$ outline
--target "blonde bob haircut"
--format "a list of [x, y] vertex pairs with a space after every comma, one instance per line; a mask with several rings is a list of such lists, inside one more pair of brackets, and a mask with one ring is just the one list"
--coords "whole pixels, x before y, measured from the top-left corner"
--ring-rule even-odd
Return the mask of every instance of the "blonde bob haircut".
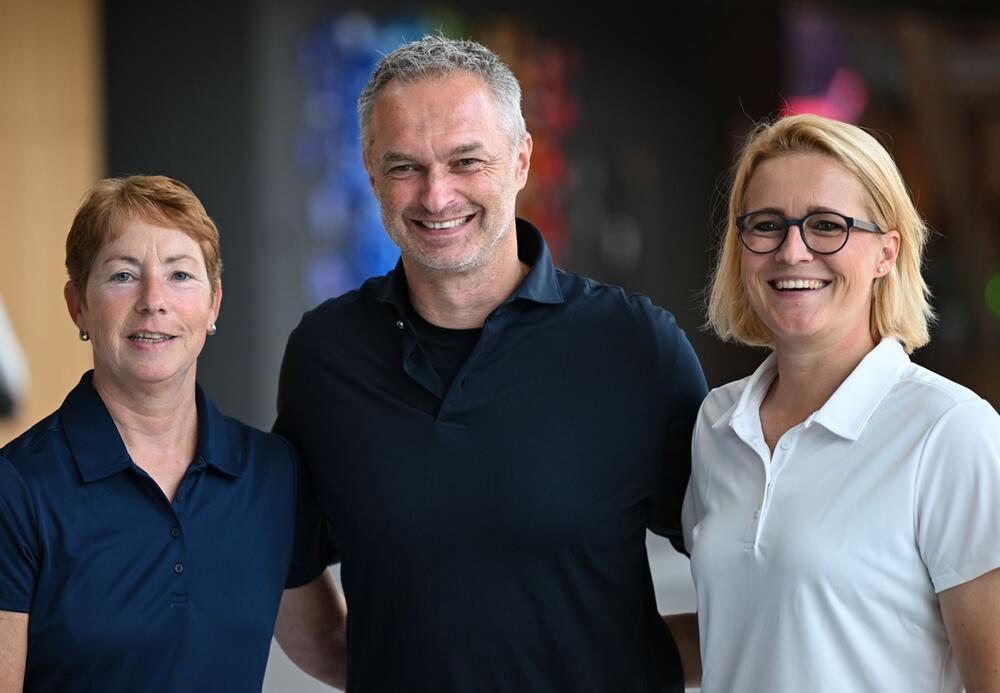
[[707, 323], [724, 341], [735, 341], [755, 346], [774, 346], [774, 335], [755, 313], [748, 300], [741, 277], [742, 247], [735, 218], [743, 212], [745, 193], [753, 173], [763, 161], [792, 153], [818, 153], [831, 157], [859, 180], [866, 194], [872, 221], [884, 230], [896, 230], [900, 236], [900, 246], [895, 266], [888, 275], [874, 280], [870, 318], [870, 329], [875, 342], [886, 336], [896, 337], [909, 353], [927, 343], [934, 314], [929, 302], [930, 292], [921, 274], [922, 255], [930, 231], [913, 204], [902, 178], [892, 158], [877, 140], [861, 128], [815, 115], [793, 115], [773, 122], [761, 123], [751, 132], [734, 167], [724, 231], [708, 290]]
[[179, 230], [197, 242], [202, 251], [213, 294], [221, 276], [222, 270], [219, 231], [199, 200], [187, 185], [181, 182], [165, 176], [134, 175], [122, 178], [110, 178], [98, 181], [90, 190], [75, 217], [66, 241], [66, 265], [70, 281], [79, 293], [82, 302], [86, 304], [86, 285], [95, 259], [103, 246], [116, 238], [126, 223], [137, 220]]

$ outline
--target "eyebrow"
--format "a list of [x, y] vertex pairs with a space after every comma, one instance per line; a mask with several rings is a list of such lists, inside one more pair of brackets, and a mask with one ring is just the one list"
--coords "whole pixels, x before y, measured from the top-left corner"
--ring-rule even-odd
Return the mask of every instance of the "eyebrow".
[[[136, 266], [141, 266], [141, 261], [133, 256], [121, 255], [107, 258], [104, 262], [104, 264], [109, 264], [115, 262], [124, 262]], [[164, 264], [173, 264], [183, 260], [189, 260], [197, 262], [196, 258], [188, 254], [181, 254], [167, 257]]]
[[[804, 216], [820, 213], [829, 213], [842, 214], [836, 211], [832, 207], [823, 205], [812, 205], [808, 207]], [[789, 219], [789, 216], [782, 208], [774, 207], [764, 207], [748, 211], [747, 214], [758, 213], [772, 213]]]
[[[479, 151], [485, 148], [483, 143], [476, 141], [456, 145], [448, 152], [447, 157], [450, 158]], [[414, 161], [416, 159], [412, 156], [398, 151], [388, 151], [380, 158], [383, 164]]]

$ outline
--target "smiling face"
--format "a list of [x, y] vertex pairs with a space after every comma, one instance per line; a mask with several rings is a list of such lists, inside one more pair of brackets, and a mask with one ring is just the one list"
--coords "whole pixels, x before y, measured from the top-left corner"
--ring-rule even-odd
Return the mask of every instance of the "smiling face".
[[189, 381], [193, 389], [196, 359], [203, 347], [208, 329], [217, 319], [221, 298], [221, 284], [211, 285], [201, 248], [196, 241], [179, 230], [159, 226], [140, 220], [132, 220], [124, 223], [119, 233], [101, 248], [94, 260], [86, 286], [86, 301], [82, 300], [72, 283], [66, 284], [65, 295], [71, 316], [79, 328], [89, 333], [94, 355], [94, 381], [127, 391], [153, 383], [176, 384]]
[[[742, 280], [750, 304], [757, 315], [774, 334], [776, 347], [809, 348], [854, 347], [871, 346], [870, 315], [873, 281], [890, 271], [899, 248], [899, 234], [893, 230], [881, 235], [853, 230], [847, 243], [839, 252], [831, 255], [814, 254], [804, 245], [798, 226], [792, 226], [779, 250], [768, 254], [755, 254], [743, 248], [741, 259]], [[819, 153], [794, 153], [768, 159], [757, 166], [746, 188], [743, 212], [769, 209], [791, 218], [800, 218], [817, 211], [832, 211], [867, 221], [872, 220], [864, 190], [859, 180], [833, 158]]]
[[525, 137], [512, 156], [512, 144], [501, 126], [494, 98], [480, 79], [462, 70], [442, 76], [425, 78], [414, 82], [392, 81], [378, 93], [371, 117], [371, 142], [365, 153], [365, 163], [387, 233], [399, 247], [407, 268], [438, 272], [464, 272], [482, 267], [495, 259], [497, 248], [513, 229], [516, 196], [526, 183], [531, 151], [531, 137]]

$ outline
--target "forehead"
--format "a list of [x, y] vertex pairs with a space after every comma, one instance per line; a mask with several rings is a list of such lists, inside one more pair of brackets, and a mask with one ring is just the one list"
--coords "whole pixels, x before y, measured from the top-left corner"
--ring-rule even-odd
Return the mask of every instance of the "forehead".
[[373, 107], [371, 126], [372, 148], [378, 150], [417, 147], [429, 142], [434, 146], [440, 141], [491, 141], [498, 136], [503, 136], [495, 99], [483, 80], [462, 70], [443, 75], [426, 77], [410, 82], [393, 80], [380, 90]]
[[774, 208], [787, 214], [805, 213], [809, 208], [823, 208], [857, 215], [867, 208], [867, 196], [861, 183], [854, 174], [832, 157], [824, 154], [810, 152], [785, 154], [766, 159], [757, 166], [747, 183], [744, 193], [744, 212], [764, 208]]
[[129, 218], [122, 222], [101, 247], [98, 253], [99, 259], [120, 255], [126, 255], [140, 259], [151, 252], [162, 258], [169, 256], [189, 255], [199, 262], [204, 263], [203, 253], [198, 242], [187, 233], [177, 228], [163, 225], [139, 218]]

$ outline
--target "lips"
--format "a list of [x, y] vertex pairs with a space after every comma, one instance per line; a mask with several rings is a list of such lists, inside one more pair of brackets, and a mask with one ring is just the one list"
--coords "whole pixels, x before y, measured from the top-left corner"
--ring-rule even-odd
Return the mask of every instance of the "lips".
[[175, 336], [159, 332], [143, 331], [137, 331], [128, 336], [129, 340], [137, 343], [146, 344], [158, 344], [173, 340]]
[[443, 221], [419, 220], [415, 220], [417, 224], [422, 226], [427, 229], [436, 231], [452, 229], [461, 225], [469, 221], [473, 215], [468, 215]]

